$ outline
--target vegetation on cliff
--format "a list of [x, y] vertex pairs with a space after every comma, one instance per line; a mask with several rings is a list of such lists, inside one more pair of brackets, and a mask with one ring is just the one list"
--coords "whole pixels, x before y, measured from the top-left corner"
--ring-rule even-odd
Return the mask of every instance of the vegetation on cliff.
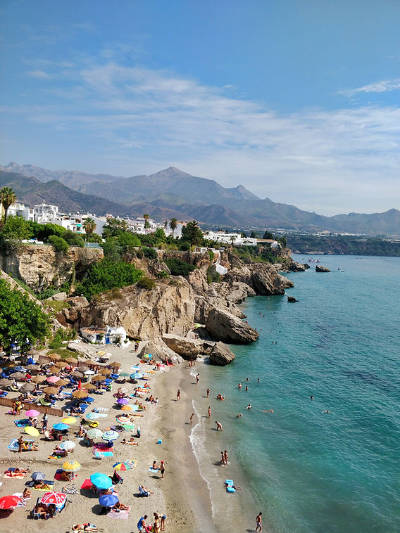
[[5, 351], [9, 351], [12, 343], [18, 344], [23, 352], [27, 350], [38, 341], [43, 341], [49, 332], [49, 318], [39, 305], [18, 289], [12, 289], [8, 283], [4, 280], [0, 278], [0, 345], [2, 345]]

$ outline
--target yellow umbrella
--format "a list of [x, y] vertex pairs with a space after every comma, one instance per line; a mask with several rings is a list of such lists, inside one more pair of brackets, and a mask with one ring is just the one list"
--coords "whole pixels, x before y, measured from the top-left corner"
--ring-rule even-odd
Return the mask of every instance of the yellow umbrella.
[[72, 425], [76, 423], [78, 418], [69, 416], [62, 419], [61, 422], [65, 424]]
[[126, 411], [131, 411], [133, 410], [132, 406], [128, 405], [123, 405], [121, 408], [121, 410]]
[[62, 466], [62, 469], [67, 472], [75, 472], [79, 470], [80, 470], [81, 466], [79, 462], [75, 461], [71, 462], [66, 461]]
[[26, 426], [24, 429], [25, 433], [29, 434], [28, 435], [36, 437], [39, 436], [39, 431], [35, 428], [32, 426]]

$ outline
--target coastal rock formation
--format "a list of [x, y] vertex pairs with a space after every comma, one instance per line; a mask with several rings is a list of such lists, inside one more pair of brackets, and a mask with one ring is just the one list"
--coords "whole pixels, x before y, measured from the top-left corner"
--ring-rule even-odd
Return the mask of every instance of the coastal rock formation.
[[287, 300], [289, 303], [295, 303], [299, 301], [295, 298], [296, 297], [291, 296], [289, 296], [288, 295]]
[[172, 350], [165, 344], [161, 338], [156, 338], [152, 340], [145, 343], [142, 348], [138, 355], [141, 357], [148, 353], [152, 354], [153, 358], [166, 363], [170, 361], [176, 364], [182, 362], [182, 358]]
[[196, 340], [182, 337], [177, 335], [169, 334], [165, 334], [162, 338], [163, 342], [171, 349], [178, 354], [184, 359], [189, 360], [195, 360], [201, 352], [201, 344]]
[[62, 325], [72, 327], [79, 330], [81, 323], [81, 317], [83, 312], [87, 311], [89, 304], [88, 300], [84, 296], [69, 297], [66, 302], [67, 306], [62, 309], [57, 315], [57, 319]]
[[289, 266], [289, 271], [296, 272], [302, 272], [310, 268], [310, 265], [306, 263], [300, 263], [292, 260]]
[[89, 305], [80, 311], [79, 327], [94, 325], [100, 327], [109, 326], [123, 326], [129, 337], [145, 340], [160, 337], [167, 333], [185, 336], [193, 326], [195, 314], [195, 301], [193, 291], [186, 279], [178, 277], [166, 282], [158, 282], [152, 290], [143, 289], [135, 285], [112, 291], [99, 296], [91, 301]]
[[330, 272], [330, 269], [322, 265], [316, 265], [315, 267], [315, 271], [318, 272]]
[[248, 323], [244, 322], [237, 317], [226, 311], [218, 308], [212, 308], [208, 314], [206, 322], [206, 328], [213, 339], [223, 341], [228, 343], [247, 344], [256, 341], [259, 335], [257, 331], [250, 327]]
[[21, 245], [11, 252], [0, 252], [0, 265], [5, 272], [21, 280], [29, 286], [33, 291], [39, 292], [51, 286], [59, 287], [67, 282], [73, 282], [75, 278], [83, 275], [92, 263], [99, 261], [103, 258], [103, 250], [100, 248], [90, 248], [70, 247], [67, 253], [64, 254], [55, 252], [54, 248], [49, 245]]
[[293, 282], [278, 273], [274, 265], [267, 263], [256, 263], [245, 265], [243, 263], [239, 264], [235, 261], [236, 266], [228, 272], [224, 279], [225, 280], [233, 282], [235, 281], [244, 283], [252, 288], [257, 295], [280, 295], [284, 294], [285, 289], [293, 286]]
[[235, 359], [235, 355], [229, 348], [227, 345], [221, 342], [216, 342], [210, 353], [210, 363], [215, 365], [222, 366], [229, 364]]

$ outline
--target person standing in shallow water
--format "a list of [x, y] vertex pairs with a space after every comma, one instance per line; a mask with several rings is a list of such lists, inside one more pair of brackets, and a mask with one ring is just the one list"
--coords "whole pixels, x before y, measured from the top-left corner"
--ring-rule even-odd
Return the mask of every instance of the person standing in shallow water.
[[262, 523], [262, 512], [261, 512], [257, 515], [256, 520], [256, 531], [257, 533], [261, 533], [263, 528]]
[[211, 408], [209, 405], [208, 410], [208, 416], [210, 419], [211, 415]]
[[180, 388], [179, 390], [178, 388], [177, 395], [177, 401], [180, 400], [181, 396]]

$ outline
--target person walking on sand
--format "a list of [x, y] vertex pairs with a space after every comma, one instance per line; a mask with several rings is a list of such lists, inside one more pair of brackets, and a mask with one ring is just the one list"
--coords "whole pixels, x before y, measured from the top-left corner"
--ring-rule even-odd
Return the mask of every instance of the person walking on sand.
[[165, 468], [165, 463], [162, 459], [160, 463], [160, 468], [161, 478], [164, 478]]
[[221, 451], [221, 462], [220, 460], [221, 465], [222, 465], [226, 464], [224, 462], [224, 453], [225, 452]]
[[192, 425], [193, 419], [195, 415], [196, 414], [192, 412], [192, 413], [189, 420], [190, 425]]
[[177, 394], [177, 400], [178, 402], [181, 398], [181, 393], [180, 389], [178, 389]]
[[224, 450], [223, 454], [224, 460], [224, 464], [227, 465], [228, 465], [228, 455], [227, 450]]
[[208, 388], [207, 387], [206, 393], [206, 397], [209, 398], [210, 393], [210, 389]]
[[167, 518], [166, 514], [163, 514], [161, 517], [160, 528], [161, 526], [161, 531], [165, 531], [166, 519]]
[[208, 406], [208, 417], [211, 418], [211, 406]]
[[222, 431], [223, 429], [222, 425], [219, 421], [215, 421], [216, 425], [216, 430], [218, 431]]
[[197, 373], [196, 378], [196, 384], [200, 383], [199, 382], [199, 379], [200, 375], [201, 374]]
[[263, 528], [262, 523], [262, 512], [261, 512], [257, 515], [256, 520], [256, 531], [257, 533], [261, 533]]

